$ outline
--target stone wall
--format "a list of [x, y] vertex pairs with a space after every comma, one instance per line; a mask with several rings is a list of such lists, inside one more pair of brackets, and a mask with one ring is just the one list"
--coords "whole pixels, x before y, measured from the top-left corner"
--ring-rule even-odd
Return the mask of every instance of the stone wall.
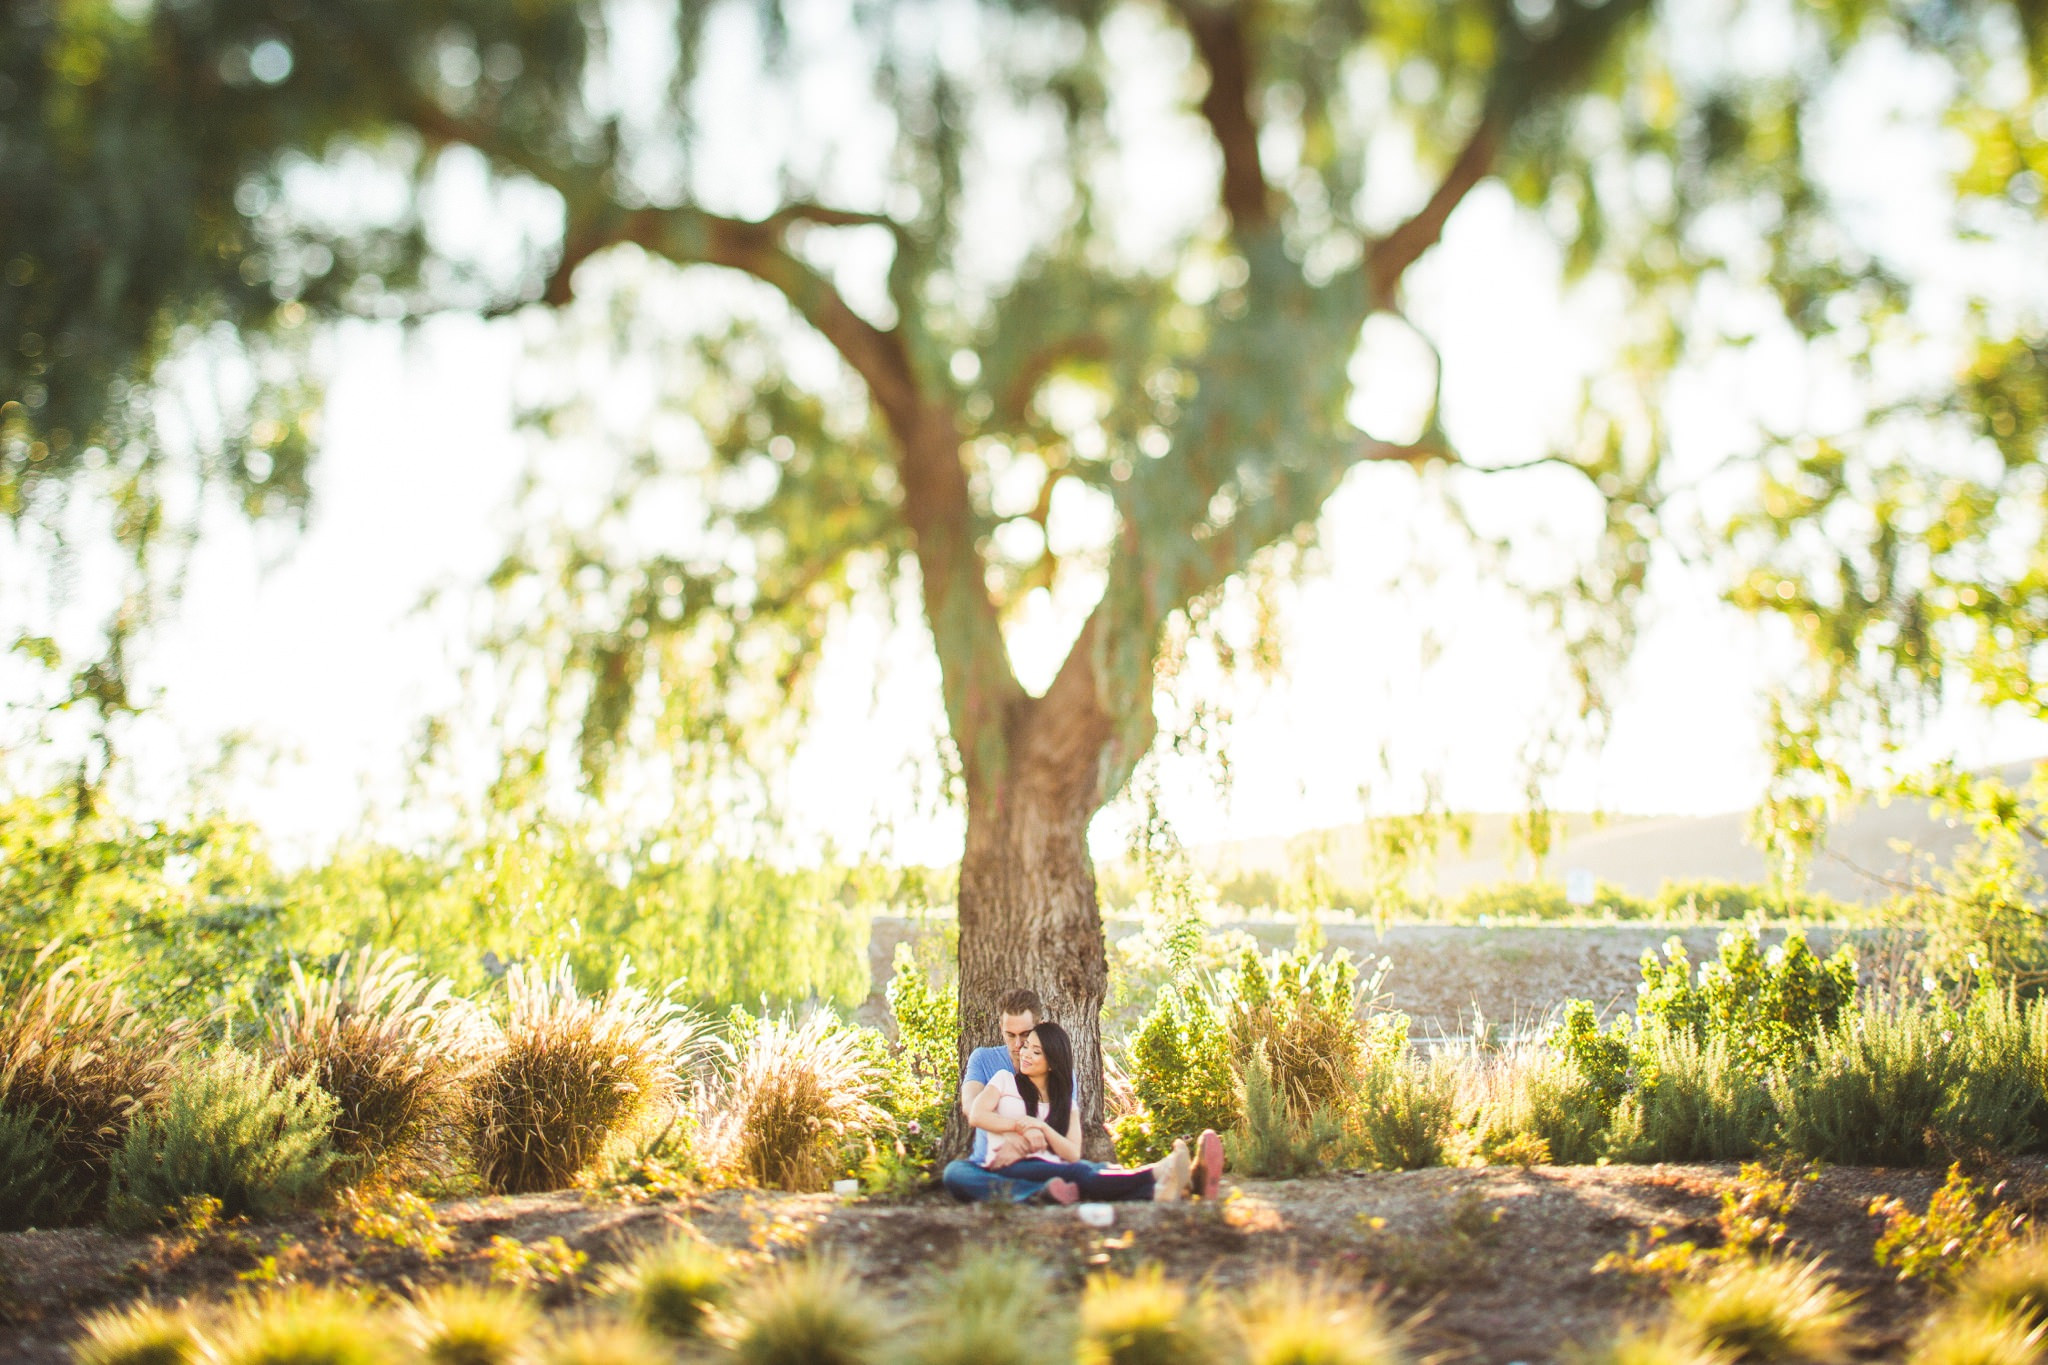
[[[1440, 1037], [1469, 1029], [1475, 1011], [1517, 1033], [1535, 1027], [1566, 998], [1590, 998], [1606, 1012], [1632, 1009], [1642, 953], [1678, 936], [1696, 963], [1714, 957], [1724, 925], [1617, 924], [1495, 927], [1399, 923], [1377, 933], [1369, 923], [1327, 922], [1323, 931], [1330, 948], [1346, 948], [1360, 961], [1389, 960], [1384, 1004], [1412, 1015], [1418, 1038]], [[873, 920], [870, 960], [875, 992], [861, 1012], [862, 1019], [879, 1024], [887, 1012], [882, 992], [892, 971], [896, 945], [918, 935], [942, 933], [945, 920], [917, 921], [893, 916]], [[1823, 956], [1845, 939], [1855, 941], [1865, 966], [1881, 972], [1900, 952], [1900, 943], [1883, 931], [1809, 928], [1808, 939]], [[1241, 921], [1219, 927], [1246, 931], [1269, 947], [1286, 947], [1296, 937], [1294, 921]], [[1110, 920], [1106, 930], [1112, 942], [1138, 930], [1135, 920]], [[1782, 942], [1783, 928], [1765, 930], [1766, 944]]]

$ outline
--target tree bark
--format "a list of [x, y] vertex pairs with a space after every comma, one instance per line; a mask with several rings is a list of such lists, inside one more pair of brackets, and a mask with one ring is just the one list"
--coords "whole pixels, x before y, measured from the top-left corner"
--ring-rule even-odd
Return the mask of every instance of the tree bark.
[[[1104, 1160], [1111, 1146], [1103, 1122], [1101, 1013], [1108, 983], [1105, 942], [1086, 832], [1102, 801], [1102, 758], [1111, 727], [1095, 701], [1089, 650], [1080, 647], [1044, 697], [1023, 699], [1012, 706], [999, 771], [969, 774], [967, 828], [958, 893], [959, 939], [960, 1064], [972, 1048], [999, 1043], [998, 1002], [1011, 988], [1032, 988], [1072, 1040], [1086, 1156]], [[963, 1150], [969, 1134], [956, 1104], [949, 1125], [947, 1151]]]

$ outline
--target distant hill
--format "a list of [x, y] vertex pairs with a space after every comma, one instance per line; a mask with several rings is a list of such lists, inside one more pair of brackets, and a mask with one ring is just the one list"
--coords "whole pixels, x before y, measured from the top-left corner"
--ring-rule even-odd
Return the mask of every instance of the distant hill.
[[[1581, 868], [1640, 897], [1654, 894], [1666, 880], [1706, 879], [1756, 883], [1767, 879], [1764, 853], [1746, 841], [1747, 811], [1703, 816], [1608, 816], [1602, 823], [1585, 813], [1562, 814], [1564, 833], [1548, 862], [1546, 873], [1559, 879]], [[1830, 832], [1809, 876], [1808, 889], [1846, 900], [1874, 903], [1908, 880], [1914, 862], [1926, 854], [1945, 864], [1971, 839], [1968, 831], [1934, 819], [1923, 801], [1897, 800], [1885, 805], [1867, 804], [1846, 814]], [[1206, 876], [1220, 883], [1246, 875], [1290, 876], [1299, 861], [1289, 850], [1305, 839], [1325, 839], [1328, 871], [1340, 886], [1363, 880], [1365, 833], [1360, 825], [1351, 825], [1299, 835], [1234, 841], [1193, 847], [1189, 855]], [[1440, 897], [1451, 900], [1473, 886], [1528, 877], [1528, 863], [1509, 837], [1509, 814], [1472, 815], [1473, 839], [1469, 850], [1446, 846], [1436, 866], [1435, 890]], [[2034, 768], [2032, 761], [1999, 767], [1996, 774], [2012, 782], [2024, 781]]]

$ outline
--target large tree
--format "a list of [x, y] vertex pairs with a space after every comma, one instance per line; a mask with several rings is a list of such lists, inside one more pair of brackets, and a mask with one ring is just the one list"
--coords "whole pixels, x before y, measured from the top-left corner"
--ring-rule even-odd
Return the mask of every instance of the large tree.
[[[584, 553], [602, 591], [565, 647], [588, 684], [583, 754], [598, 776], [639, 705], [693, 661], [716, 672], [750, 659], [788, 677], [815, 648], [821, 618], [875, 558], [914, 566], [967, 808], [959, 887], [962, 1047], [988, 1039], [1003, 988], [1034, 985], [1077, 1038], [1089, 1131], [1099, 1134], [1104, 943], [1085, 834], [1156, 741], [1155, 674], [1167, 634], [1271, 549], [1305, 536], [1333, 491], [1363, 464], [1460, 462], [1433, 415], [1416, 440], [1376, 440], [1345, 417], [1363, 324], [1402, 307], [1404, 279], [1478, 184], [1499, 177], [1567, 247], [1573, 269], [1609, 268], [1654, 326], [1626, 358], [1654, 383], [1684, 359], [1692, 291], [1716, 270], [1758, 283], [1746, 241], [1774, 247], [1761, 274], [1796, 320], [1814, 301], [1791, 283], [1816, 200], [1795, 117], [1883, 13], [1823, 7], [1825, 36], [1780, 68], [1714, 58], [1715, 19], [1762, 9], [1807, 35], [1799, 5], [1700, 5], [1662, 26], [1646, 0], [936, 0], [929, 4], [599, 4], [591, 0], [215, 0], [114, 4], [15, 3], [0, 18], [0, 270], [0, 498], [19, 516], [78, 467], [130, 470], [131, 517], [150, 523], [149, 474], [167, 444], [145, 396], [162, 363], [232, 329], [261, 361], [322, 316], [569, 307], [608, 252], [753, 282], [734, 326], [697, 330], [683, 395], [715, 458], [703, 497], [749, 554], [716, 567], [678, 552], [621, 566]], [[1642, 586], [1664, 442], [1653, 402], [1647, 419], [1596, 413], [1586, 441], [1559, 456], [1605, 511], [1602, 555], [1553, 605], [1584, 640], [1588, 692], [1628, 634], [1578, 617], [1583, 601], [1626, 604]], [[254, 509], [303, 503], [308, 404], [257, 381], [208, 456]], [[482, 164], [494, 206], [544, 190], [554, 230], [489, 251], [434, 231], [433, 194], [463, 159]], [[1098, 590], [1048, 685], [1021, 684], [1004, 631], [1023, 596], [1066, 575]], [[1105, 508], [1105, 534], [1078, 549], [1048, 535], [1063, 505]], [[351, 173], [399, 186], [383, 210], [335, 198]], [[821, 340], [859, 391], [851, 409], [805, 350]], [[1135, 185], [1163, 166], [1173, 192], [1198, 178], [1202, 209]], [[1735, 247], [1712, 210], [1738, 208]], [[1163, 80], [1170, 118], [1144, 105]]]

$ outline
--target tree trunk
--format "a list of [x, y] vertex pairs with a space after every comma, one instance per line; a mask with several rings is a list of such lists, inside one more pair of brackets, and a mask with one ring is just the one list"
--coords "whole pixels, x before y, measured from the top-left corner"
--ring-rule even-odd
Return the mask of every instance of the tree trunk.
[[[1086, 1156], [1105, 1160], [1111, 1147], [1103, 1123], [1101, 1014], [1107, 983], [1105, 941], [1086, 838], [1089, 823], [1101, 804], [1102, 752], [1109, 730], [1089, 687], [1080, 699], [1057, 681], [1044, 697], [1016, 705], [1000, 771], [968, 782], [968, 820], [958, 894], [961, 1066], [971, 1048], [999, 1043], [998, 1003], [1007, 990], [1032, 988], [1072, 1040]], [[969, 1136], [956, 1104], [949, 1127], [947, 1150], [962, 1151]]]

